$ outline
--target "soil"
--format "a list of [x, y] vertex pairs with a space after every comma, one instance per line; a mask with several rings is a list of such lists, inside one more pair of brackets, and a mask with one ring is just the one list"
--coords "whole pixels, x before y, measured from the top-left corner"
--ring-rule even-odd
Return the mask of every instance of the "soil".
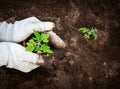
[[[67, 48], [63, 50], [64, 49], [56, 49], [55, 53], [56, 53], [53, 57], [54, 61], [45, 66], [36, 69], [28, 73], [23, 73], [17, 70], [7, 68], [4, 66], [0, 68], [0, 89], [120, 89], [120, 28], [119, 30], [120, 24], [120, 0], [0, 0], [0, 22], [5, 20], [9, 22], [14, 22], [14, 21], [23, 19], [31, 16], [35, 16], [41, 20], [46, 21], [50, 21], [55, 22], [56, 26], [54, 30], [65, 42], [67, 44]], [[92, 40], [86, 41], [81, 33], [76, 30], [82, 27], [90, 27], [88, 28], [94, 27], [98, 29], [98, 36], [96, 40]]]

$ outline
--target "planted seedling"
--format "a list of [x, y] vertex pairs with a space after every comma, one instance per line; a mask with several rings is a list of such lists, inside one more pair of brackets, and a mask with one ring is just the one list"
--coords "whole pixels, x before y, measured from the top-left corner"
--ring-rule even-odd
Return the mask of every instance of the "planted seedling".
[[33, 29], [33, 33], [35, 37], [31, 37], [33, 38], [31, 39], [26, 43], [27, 47], [26, 46], [26, 51], [29, 51], [40, 54], [43, 53], [52, 54], [53, 52], [48, 44], [49, 40], [49, 34], [43, 33], [39, 33], [38, 31], [34, 30]]
[[97, 37], [97, 30], [98, 29], [94, 28], [89, 29], [91, 28], [81, 27], [83, 28], [79, 28], [78, 30], [80, 33], [80, 31], [84, 34], [84, 38], [87, 40], [88, 40], [92, 37], [95, 41]]

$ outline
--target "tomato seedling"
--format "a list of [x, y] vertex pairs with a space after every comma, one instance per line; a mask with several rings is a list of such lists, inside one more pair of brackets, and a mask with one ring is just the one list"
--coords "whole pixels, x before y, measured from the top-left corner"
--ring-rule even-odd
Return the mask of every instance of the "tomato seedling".
[[92, 36], [95, 41], [97, 37], [97, 29], [95, 28], [91, 28], [91, 29], [84, 27], [80, 28], [78, 29], [79, 33], [80, 31], [84, 34], [84, 38], [88, 40], [89, 40]]
[[31, 39], [26, 43], [27, 47], [26, 46], [26, 51], [30, 51], [36, 53], [40, 53], [38, 54], [42, 53], [45, 53], [52, 54], [53, 52], [50, 48], [49, 44], [48, 46], [49, 38], [49, 34], [41, 33], [37, 32], [39, 31], [33, 30], [33, 33], [35, 37], [34, 37]]

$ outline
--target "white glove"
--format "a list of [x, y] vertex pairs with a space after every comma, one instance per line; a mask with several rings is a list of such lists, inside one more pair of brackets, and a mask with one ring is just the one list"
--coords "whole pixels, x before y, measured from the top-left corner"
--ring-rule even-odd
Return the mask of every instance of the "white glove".
[[33, 32], [33, 28], [34, 29], [40, 32], [43, 32], [52, 30], [55, 25], [54, 23], [50, 22], [43, 22], [39, 20], [35, 17], [31, 17], [20, 21], [16, 21], [13, 25], [12, 23], [8, 24], [9, 23], [4, 22], [0, 24], [0, 41], [7, 41], [20, 42], [24, 40], [30, 36]]
[[16, 43], [8, 42], [1, 42], [0, 45], [0, 66], [3, 66], [4, 65], [10, 68], [13, 68], [19, 70], [23, 72], [28, 72], [40, 66], [36, 65], [37, 62], [42, 63], [45, 61], [40, 57], [38, 57], [40, 56], [31, 52], [26, 51], [24, 47]]

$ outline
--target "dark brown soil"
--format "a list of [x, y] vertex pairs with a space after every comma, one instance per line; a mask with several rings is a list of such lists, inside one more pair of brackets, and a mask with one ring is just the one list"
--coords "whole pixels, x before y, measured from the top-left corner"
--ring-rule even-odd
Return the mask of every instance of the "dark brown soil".
[[[15, 20], [19, 20], [23, 19], [27, 17], [34, 16], [38, 17], [41, 20], [48, 21], [52, 21], [56, 24], [55, 31], [66, 43], [67, 47], [65, 51], [61, 50], [56, 50], [56, 54], [55, 61], [48, 66], [38, 68], [26, 74], [16, 70], [3, 67], [0, 68], [0, 89], [120, 89], [120, 1], [118, 0], [0, 0], [0, 21], [6, 20], [9, 22], [14, 22]], [[88, 27], [96, 27], [98, 30], [98, 36], [97, 40], [93, 40], [87, 41], [83, 38], [82, 34], [77, 31], [78, 28], [83, 26]]]

